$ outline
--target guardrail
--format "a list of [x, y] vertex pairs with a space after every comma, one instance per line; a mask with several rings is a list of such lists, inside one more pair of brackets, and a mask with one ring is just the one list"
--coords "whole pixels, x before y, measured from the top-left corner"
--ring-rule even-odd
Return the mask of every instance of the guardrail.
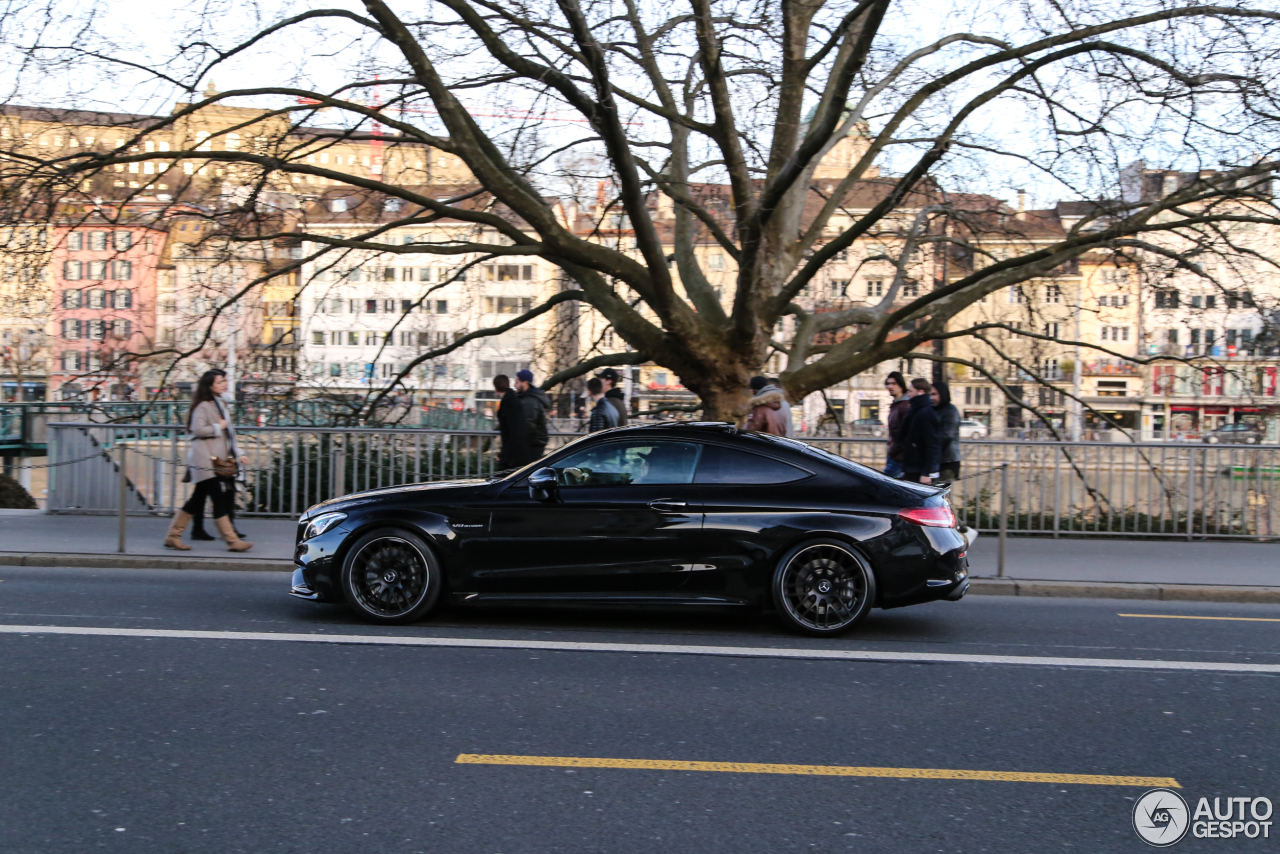
[[[1003, 520], [1009, 532], [1055, 536], [1142, 536], [1172, 538], [1258, 539], [1280, 537], [1280, 447], [976, 441], [963, 443], [962, 477], [952, 485], [951, 499], [960, 521], [981, 531], [998, 531]], [[295, 516], [319, 501], [360, 490], [411, 483], [494, 476], [498, 438], [493, 432], [394, 429], [246, 427], [237, 430], [243, 452], [250, 458], [238, 504], [245, 515]], [[50, 439], [48, 510], [54, 513], [118, 513], [120, 489], [111, 490], [105, 481], [119, 477], [119, 458], [123, 455], [126, 480], [130, 512], [171, 513], [190, 493], [184, 482], [185, 431], [176, 425], [48, 424]], [[810, 438], [803, 441], [876, 469], [884, 467], [884, 440]], [[551, 451], [582, 434], [556, 433], [551, 435]], [[114, 466], [86, 459], [88, 447], [114, 461]]]

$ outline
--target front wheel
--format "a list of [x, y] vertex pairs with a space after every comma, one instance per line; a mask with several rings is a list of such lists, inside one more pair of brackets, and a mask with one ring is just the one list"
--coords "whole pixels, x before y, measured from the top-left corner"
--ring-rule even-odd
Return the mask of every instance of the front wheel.
[[1211, 444], [1216, 444], [1219, 442], [1219, 438], [1216, 436], [1208, 436], [1205, 441]]
[[416, 535], [400, 529], [388, 528], [373, 531], [360, 538], [349, 551], [343, 567], [342, 582], [346, 600], [364, 619], [383, 624], [405, 624], [421, 619], [436, 604], [443, 582], [441, 569], [431, 549]]
[[868, 564], [847, 546], [835, 540], [816, 540], [804, 543], [791, 550], [781, 561], [774, 575], [773, 590], [775, 604], [784, 621], [793, 629], [813, 636], [832, 636], [849, 630], [869, 612], [876, 598], [875, 578]]

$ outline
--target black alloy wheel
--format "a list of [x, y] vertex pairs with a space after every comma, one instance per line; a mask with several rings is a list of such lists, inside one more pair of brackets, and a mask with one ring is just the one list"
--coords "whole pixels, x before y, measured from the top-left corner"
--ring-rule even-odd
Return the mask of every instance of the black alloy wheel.
[[784, 620], [793, 628], [803, 633], [818, 636], [831, 636], [849, 630], [868, 613], [875, 601], [876, 591], [875, 578], [867, 563], [847, 546], [834, 540], [822, 540], [804, 543], [790, 551], [780, 563], [774, 577], [773, 588], [775, 603]]
[[342, 582], [347, 601], [360, 615], [374, 622], [386, 624], [401, 624], [414, 622], [424, 616], [436, 604], [442, 584], [441, 570], [430, 548], [418, 536], [399, 529], [382, 529], [365, 534], [350, 550], [344, 563]]

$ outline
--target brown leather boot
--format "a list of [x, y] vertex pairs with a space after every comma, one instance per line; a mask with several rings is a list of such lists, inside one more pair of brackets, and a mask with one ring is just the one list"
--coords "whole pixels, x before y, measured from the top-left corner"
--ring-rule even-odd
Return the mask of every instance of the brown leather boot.
[[240, 539], [236, 533], [229, 517], [224, 516], [215, 519], [215, 524], [224, 541], [228, 544], [228, 550], [235, 552], [242, 552], [250, 550], [254, 544]]
[[174, 515], [163, 544], [166, 548], [185, 551], [192, 548], [181, 541], [182, 534], [192, 519], [191, 515], [182, 510], [178, 510]]

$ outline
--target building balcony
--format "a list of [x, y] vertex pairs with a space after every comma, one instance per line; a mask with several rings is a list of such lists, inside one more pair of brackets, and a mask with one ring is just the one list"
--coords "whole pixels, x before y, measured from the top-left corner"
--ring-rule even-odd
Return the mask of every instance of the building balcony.
[[1136, 377], [1141, 375], [1141, 370], [1139, 365], [1120, 359], [1099, 359], [1092, 362], [1084, 362], [1083, 367], [1083, 373], [1087, 376], [1129, 376]]

